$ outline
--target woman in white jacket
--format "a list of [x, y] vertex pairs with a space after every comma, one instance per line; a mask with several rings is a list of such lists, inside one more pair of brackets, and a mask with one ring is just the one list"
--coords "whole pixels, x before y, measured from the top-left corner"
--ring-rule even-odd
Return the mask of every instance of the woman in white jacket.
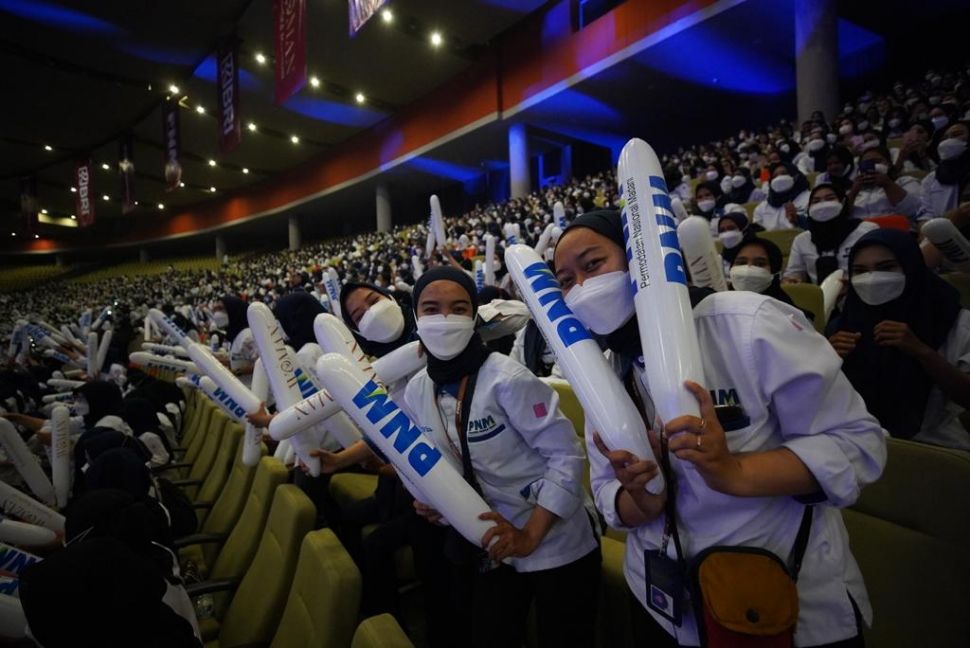
[[[481, 515], [498, 523], [480, 539], [489, 556], [472, 578], [470, 645], [486, 647], [523, 645], [530, 606], [535, 601], [539, 646], [593, 646], [601, 558], [591, 502], [582, 487], [583, 450], [570, 422], [559, 411], [557, 393], [515, 361], [501, 354], [489, 352], [473, 328], [477, 302], [475, 284], [464, 272], [446, 267], [437, 267], [423, 274], [414, 288], [418, 334], [428, 354], [428, 366], [411, 379], [404, 394], [408, 410], [446, 458], [482, 496], [494, 511]], [[416, 510], [433, 522], [441, 516], [417, 501]]]
[[[594, 500], [609, 525], [628, 531], [624, 572], [634, 598], [634, 628], [638, 646], [698, 646], [698, 631], [688, 598], [679, 592], [684, 612], [679, 626], [647, 607], [646, 559], [666, 545], [667, 560], [689, 559], [716, 544], [767, 549], [784, 560], [790, 555], [808, 503], [814, 503], [807, 545], [797, 585], [800, 609], [795, 638], [796, 646], [862, 646], [859, 620], [871, 621], [871, 610], [860, 572], [850, 552], [847, 534], [837, 509], [854, 503], [862, 487], [878, 478], [886, 461], [885, 434], [841, 371], [841, 360], [798, 310], [765, 296], [744, 290], [711, 294], [695, 306], [694, 313], [706, 384], [686, 383], [700, 404], [702, 417], [684, 416], [664, 422], [670, 468], [666, 477], [676, 493], [676, 524], [685, 556], [676, 556], [675, 542], [664, 543], [668, 491], [654, 497], [643, 486], [657, 474], [658, 466], [623, 450], [608, 452], [592, 429], [586, 433]], [[608, 345], [612, 363], [638, 401], [646, 424], [654, 424], [654, 408], [645, 385], [643, 357], [618, 212], [600, 211], [582, 215], [564, 232], [555, 252], [556, 270], [572, 312]], [[734, 416], [721, 422], [714, 406], [730, 406]]]

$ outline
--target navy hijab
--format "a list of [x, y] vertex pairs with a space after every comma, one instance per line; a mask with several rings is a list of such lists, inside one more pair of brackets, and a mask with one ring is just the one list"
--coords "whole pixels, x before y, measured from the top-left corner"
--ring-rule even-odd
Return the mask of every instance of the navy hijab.
[[828, 335], [841, 330], [862, 333], [857, 346], [844, 360], [843, 371], [863, 398], [869, 410], [894, 437], [911, 438], [920, 431], [927, 401], [934, 383], [918, 361], [893, 348], [878, 346], [873, 338], [876, 324], [886, 320], [906, 323], [917, 337], [932, 349], [937, 350], [943, 345], [961, 310], [959, 292], [926, 267], [918, 246], [908, 233], [888, 228], [867, 232], [851, 250], [849, 259], [850, 267], [858, 251], [873, 245], [881, 245], [891, 250], [901, 266], [906, 277], [906, 286], [900, 298], [879, 306], [871, 306], [862, 301], [850, 284], [841, 317], [829, 324]]
[[240, 298], [229, 295], [224, 295], [221, 299], [228, 317], [229, 324], [226, 329], [226, 337], [231, 344], [242, 330], [248, 328], [248, 319], [247, 315], [248, 303]]
[[795, 166], [787, 162], [780, 162], [775, 164], [771, 165], [771, 169], [772, 177], [777, 167], [784, 167], [788, 175], [792, 177], [794, 181], [792, 188], [785, 192], [777, 192], [770, 187], [767, 199], [768, 204], [777, 209], [786, 203], [791, 202], [803, 192], [809, 190], [810, 187], [806, 178]]
[[[342, 319], [351, 332], [363, 351], [368, 355], [379, 358], [417, 339], [416, 325], [413, 306], [410, 295], [401, 291], [391, 292], [383, 288], [370, 283], [358, 282], [347, 282], [341, 287], [340, 296], [340, 306]], [[359, 289], [367, 289], [372, 290], [396, 301], [400, 307], [404, 318], [404, 328], [400, 336], [395, 340], [385, 343], [369, 340], [360, 333], [353, 321], [346, 302], [350, 294]]]
[[274, 310], [274, 314], [289, 338], [290, 346], [298, 352], [306, 343], [315, 343], [314, 322], [316, 316], [326, 311], [317, 299], [305, 291], [293, 291], [281, 297]]

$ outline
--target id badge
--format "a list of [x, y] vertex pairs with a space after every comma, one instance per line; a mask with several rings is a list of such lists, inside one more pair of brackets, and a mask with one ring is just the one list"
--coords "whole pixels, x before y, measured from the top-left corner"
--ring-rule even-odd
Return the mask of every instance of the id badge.
[[655, 550], [646, 550], [645, 555], [646, 606], [679, 627], [682, 621], [682, 607], [684, 595], [684, 574], [683, 569], [679, 562], [668, 557]]

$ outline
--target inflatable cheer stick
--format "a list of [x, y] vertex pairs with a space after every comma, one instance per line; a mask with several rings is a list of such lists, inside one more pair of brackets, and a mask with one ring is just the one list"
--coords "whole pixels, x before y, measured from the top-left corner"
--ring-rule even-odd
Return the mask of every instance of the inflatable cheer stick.
[[0, 518], [0, 543], [21, 546], [43, 546], [53, 543], [57, 538], [57, 533], [45, 527], [4, 518]]
[[161, 356], [142, 351], [129, 354], [129, 364], [140, 367], [147, 371], [170, 371], [178, 373], [186, 373], [199, 374], [203, 373], [198, 366], [191, 362], [175, 358], [171, 356]]
[[64, 531], [65, 517], [5, 482], [0, 481], [0, 507], [6, 514], [20, 518], [30, 523], [38, 525], [59, 533]]
[[[282, 410], [319, 391], [319, 386], [315, 384], [312, 376], [301, 368], [293, 351], [286, 346], [282, 328], [266, 304], [254, 303], [248, 307], [247, 318], [276, 402], [278, 410]], [[314, 448], [312, 434], [303, 432], [292, 437], [290, 442], [298, 457], [307, 467], [311, 475], [315, 477], [320, 475], [320, 459], [309, 455]]]
[[341, 287], [338, 272], [333, 268], [329, 268], [323, 277], [324, 284], [330, 303], [331, 309], [336, 316], [341, 317], [341, 312], [340, 297]]
[[[505, 256], [511, 277], [540, 330], [554, 352], [559, 366], [574, 390], [593, 427], [610, 450], [628, 450], [640, 458], [655, 461], [642, 417], [591, 335], [565, 304], [560, 286], [545, 262], [530, 248], [524, 245], [509, 247]], [[659, 474], [645, 486], [649, 492], [656, 494], [662, 492], [664, 484], [663, 476]]]
[[443, 249], [447, 242], [442, 212], [439, 199], [435, 194], [430, 197], [430, 211], [431, 215], [430, 219], [432, 230], [437, 241], [437, 246]]
[[496, 237], [487, 233], [485, 237], [485, 259], [484, 263], [485, 275], [485, 285], [495, 285], [496, 281], [495, 272], [495, 263]]
[[926, 222], [923, 226], [921, 232], [932, 244], [942, 252], [946, 259], [952, 263], [962, 272], [970, 272], [970, 243], [966, 238], [948, 218], [935, 218]]
[[565, 219], [565, 209], [563, 204], [560, 200], [553, 204], [553, 222], [560, 230], [564, 230], [566, 226]]
[[703, 384], [704, 375], [687, 286], [686, 274], [669, 197], [659, 162], [652, 148], [642, 140], [632, 139], [622, 149], [618, 165], [618, 188], [623, 204], [622, 212], [623, 228], [638, 324], [646, 366], [646, 376], [651, 397], [663, 423], [682, 415], [700, 415], [698, 402], [683, 384], [687, 379]]
[[53, 486], [57, 506], [62, 509], [67, 506], [72, 483], [70, 427], [70, 411], [65, 405], [56, 405], [52, 411], [51, 416], [51, 469]]
[[142, 349], [156, 354], [168, 354], [186, 358], [190, 357], [187, 352], [182, 346], [174, 346], [148, 342], [142, 343]]
[[486, 286], [485, 279], [484, 265], [481, 260], [476, 259], [474, 262], [474, 277], [476, 286], [476, 290], [480, 291]]
[[41, 466], [39, 461], [30, 451], [12, 423], [6, 419], [0, 418], [0, 444], [3, 448], [8, 458], [14, 465], [33, 493], [45, 503], [53, 505], [56, 501], [53, 486]]
[[845, 272], [841, 269], [836, 269], [825, 278], [820, 285], [823, 298], [823, 310], [826, 323], [827, 323], [836, 305], [843, 286], [843, 281], [845, 277]]
[[428, 504], [442, 514], [445, 519], [471, 543], [479, 545], [484, 534], [495, 523], [478, 519], [480, 514], [490, 511], [488, 505], [422, 433], [387, 395], [386, 391], [370, 380], [347, 358], [339, 354], [326, 354], [319, 362], [321, 378], [334, 398], [362, 430], [368, 442], [388, 459], [396, 471], [417, 487], [429, 500]]
[[691, 281], [695, 286], [710, 288], [718, 292], [727, 290], [727, 284], [723, 271], [723, 263], [716, 250], [708, 221], [701, 216], [690, 216], [677, 226], [677, 236], [683, 249], [683, 253], [689, 269]]
[[404, 378], [409, 376], [418, 371], [426, 365], [427, 357], [420, 351], [420, 342], [415, 341], [402, 346], [395, 350], [376, 360], [372, 364], [374, 371], [384, 384], [391, 385]]

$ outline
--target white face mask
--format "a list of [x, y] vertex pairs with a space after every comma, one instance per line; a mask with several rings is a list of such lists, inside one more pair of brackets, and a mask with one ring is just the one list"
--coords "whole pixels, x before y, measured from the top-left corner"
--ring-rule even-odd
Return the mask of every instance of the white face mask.
[[731, 182], [733, 188], [741, 188], [746, 184], [746, 180], [745, 176], [741, 175], [736, 175], [732, 177]]
[[813, 139], [808, 142], [806, 146], [806, 150], [810, 152], [817, 152], [825, 146], [825, 140], [819, 138], [817, 139]]
[[564, 298], [565, 303], [588, 328], [598, 335], [606, 335], [620, 328], [633, 316], [635, 310], [630, 275], [625, 271], [614, 271], [586, 279], [583, 284], [573, 286]]
[[74, 415], [79, 416], [85, 416], [90, 413], [90, 409], [89, 404], [84, 397], [78, 397], [71, 409]]
[[901, 125], [902, 121], [900, 118], [892, 118], [888, 120], [888, 124], [890, 128], [897, 128]]
[[885, 271], [875, 271], [857, 274], [850, 279], [853, 288], [863, 302], [871, 306], [883, 305], [900, 297], [905, 289], [906, 279], [905, 275], [899, 272]]
[[744, 234], [739, 230], [728, 230], [718, 234], [718, 238], [726, 249], [733, 249], [742, 241]]
[[948, 117], [944, 115], [940, 115], [931, 118], [931, 122], [936, 130], [939, 130], [946, 127], [949, 123]]
[[716, 205], [716, 201], [713, 199], [706, 199], [697, 201], [697, 206], [699, 210], [703, 213], [709, 213], [714, 209]]
[[732, 287], [737, 291], [749, 291], [758, 293], [762, 292], [770, 286], [773, 277], [769, 270], [761, 267], [749, 265], [736, 265], [730, 269], [730, 276]]
[[441, 360], [447, 361], [456, 357], [466, 348], [474, 333], [474, 319], [468, 316], [451, 314], [447, 316], [439, 314], [422, 316], [417, 321], [417, 328], [418, 334], [423, 344], [430, 354]]
[[781, 175], [773, 178], [770, 183], [771, 189], [777, 193], [784, 193], [790, 190], [794, 185], [794, 178], [789, 175]]
[[404, 329], [405, 323], [404, 317], [400, 307], [394, 299], [382, 299], [370, 306], [362, 316], [358, 324], [358, 329], [361, 335], [368, 340], [375, 342], [384, 343], [390, 342], [399, 338]]
[[227, 311], [214, 311], [212, 314], [212, 320], [216, 327], [220, 329], [225, 329], [229, 324], [229, 317]]
[[710, 170], [706, 172], [705, 176], [708, 181], [712, 181], [717, 179], [718, 175], [717, 171], [713, 170]]
[[832, 200], [834, 201], [825, 201], [812, 204], [809, 208], [808, 214], [811, 219], [817, 222], [828, 222], [835, 218], [841, 213], [843, 206], [841, 202]]
[[879, 174], [885, 175], [888, 173], [889, 169], [888, 165], [884, 163], [876, 163], [874, 166], [874, 171]]
[[858, 127], [860, 131], [868, 130], [869, 126], [869, 122], [867, 120], [863, 120], [858, 123]]
[[826, 135], [826, 139], [828, 143], [835, 143], [837, 140], [837, 135], [834, 133], [829, 133]]
[[853, 133], [853, 126], [850, 124], [845, 124], [840, 127], [838, 131], [840, 135], [847, 135]]
[[953, 159], [960, 156], [966, 151], [968, 144], [966, 140], [955, 138], [947, 138], [939, 142], [937, 150], [939, 156], [941, 160], [946, 160]]
[[721, 179], [720, 186], [723, 193], [729, 193], [732, 189], [733, 186], [732, 181], [732, 177], [726, 176]]

